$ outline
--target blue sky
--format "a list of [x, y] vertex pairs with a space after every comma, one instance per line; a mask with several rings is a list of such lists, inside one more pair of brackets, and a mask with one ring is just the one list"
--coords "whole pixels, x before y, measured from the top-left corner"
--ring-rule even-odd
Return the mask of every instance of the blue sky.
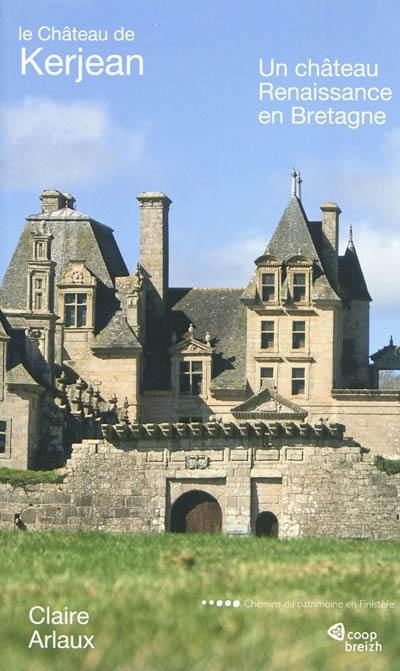
[[[341, 219], [342, 249], [350, 223], [374, 302], [372, 311], [371, 352], [387, 343], [391, 334], [400, 342], [398, 279], [400, 246], [400, 150], [398, 25], [400, 20], [400, 6], [396, 0], [358, 2], [303, 0], [191, 2], [154, 0], [101, 2], [94, 0], [35, 1], [3, 0], [1, 7], [2, 93], [0, 120], [2, 125], [1, 206], [3, 233], [0, 254], [0, 274], [4, 272], [27, 215], [39, 209], [38, 195], [45, 186], [73, 192], [78, 209], [112, 226], [130, 268], [138, 261], [138, 213], [135, 195], [142, 190], [165, 191], [173, 201], [170, 220], [171, 284], [183, 286], [244, 286], [252, 273], [254, 258], [262, 252], [290, 195], [290, 171], [293, 164], [303, 171], [303, 202], [310, 219], [319, 219], [321, 202], [328, 199], [338, 202], [343, 212]], [[258, 58], [274, 58], [293, 64], [306, 58], [379, 63], [379, 85], [393, 87], [393, 101], [382, 106], [389, 117], [386, 125], [351, 130], [345, 127], [263, 126], [258, 123]], [[47, 53], [74, 53], [79, 46], [92, 53], [142, 53], [144, 60], [143, 78], [86, 77], [80, 85], [65, 77], [20, 76], [18, 25], [35, 30], [41, 25], [115, 30], [121, 26], [136, 30], [135, 43], [26, 43], [28, 47], [44, 46]], [[354, 84], [329, 80], [322, 84]]]

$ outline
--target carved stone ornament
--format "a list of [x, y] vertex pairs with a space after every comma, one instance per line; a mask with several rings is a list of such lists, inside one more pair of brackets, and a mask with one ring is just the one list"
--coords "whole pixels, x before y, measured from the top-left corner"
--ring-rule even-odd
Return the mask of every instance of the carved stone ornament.
[[31, 342], [37, 342], [41, 340], [43, 336], [43, 333], [41, 329], [33, 328], [27, 328], [25, 331], [26, 336], [28, 337]]
[[193, 470], [196, 469], [205, 469], [209, 466], [210, 460], [208, 456], [198, 455], [194, 455], [190, 456], [187, 456], [185, 461], [186, 465], [186, 468]]
[[96, 279], [89, 269], [88, 269], [83, 261], [71, 261], [68, 265], [63, 274], [61, 278], [60, 286], [64, 285], [68, 286], [75, 285], [79, 285], [94, 286], [96, 283]]
[[78, 269], [71, 272], [71, 280], [73, 284], [82, 284], [84, 280], [84, 275], [83, 270], [79, 269]]

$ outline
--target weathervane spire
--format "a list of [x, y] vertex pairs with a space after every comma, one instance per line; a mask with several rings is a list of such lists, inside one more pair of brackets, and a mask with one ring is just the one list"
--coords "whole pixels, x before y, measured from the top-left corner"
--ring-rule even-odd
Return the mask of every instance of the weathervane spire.
[[353, 230], [352, 225], [350, 225], [349, 230], [349, 237], [348, 244], [353, 244]]
[[302, 194], [302, 186], [301, 188], [302, 183], [303, 179], [302, 181], [300, 170], [298, 173], [297, 180], [297, 194], [296, 194], [299, 200], [301, 200]]
[[296, 196], [297, 194], [297, 181], [296, 183], [297, 177], [297, 173], [295, 168], [293, 167], [291, 174], [292, 178], [292, 196]]

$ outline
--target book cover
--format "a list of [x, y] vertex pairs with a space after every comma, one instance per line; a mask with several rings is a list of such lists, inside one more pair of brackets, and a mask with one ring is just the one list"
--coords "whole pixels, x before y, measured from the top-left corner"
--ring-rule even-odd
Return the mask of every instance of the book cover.
[[397, 2], [236, 1], [204, 2], [36, 0], [32, 3], [3, 0], [0, 12], [1, 131], [0, 360], [0, 666], [7, 671], [393, 671], [399, 667], [400, 430], [399, 227], [399, 8]]

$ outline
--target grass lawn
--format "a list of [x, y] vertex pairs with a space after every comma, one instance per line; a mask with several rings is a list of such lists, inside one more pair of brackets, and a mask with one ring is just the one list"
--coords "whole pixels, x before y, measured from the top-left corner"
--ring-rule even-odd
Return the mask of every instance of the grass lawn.
[[[97, 533], [26, 533], [0, 532], [1, 595], [0, 600], [0, 668], [5, 671], [356, 671], [394, 671], [400, 668], [400, 647], [399, 628], [400, 542], [386, 542], [314, 539], [308, 540], [282, 540], [195, 535], [116, 535]], [[94, 635], [95, 650], [42, 650], [36, 645], [28, 650], [28, 644], [36, 627], [42, 636], [55, 629], [58, 634]], [[343, 622], [347, 631], [376, 631], [383, 652], [345, 652], [344, 644], [328, 637], [325, 630], [336, 622]], [[91, 619], [87, 625], [34, 626], [28, 619], [29, 608], [37, 605], [54, 609], [87, 610]], [[331, 601], [354, 602], [355, 608], [296, 607], [299, 601]], [[393, 609], [359, 607], [359, 599], [396, 602]], [[240, 607], [201, 605], [203, 600], [240, 600]], [[280, 607], [246, 607], [247, 599], [262, 602], [280, 602]]]

